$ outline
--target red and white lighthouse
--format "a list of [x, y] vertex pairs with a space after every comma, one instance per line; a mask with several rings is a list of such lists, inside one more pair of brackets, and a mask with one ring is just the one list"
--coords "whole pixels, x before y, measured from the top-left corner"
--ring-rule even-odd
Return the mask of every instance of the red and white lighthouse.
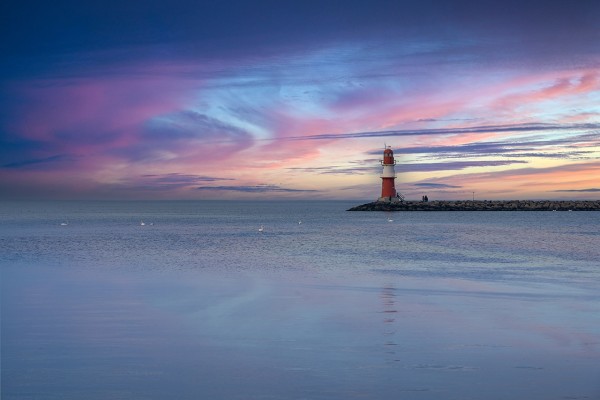
[[389, 146], [386, 147], [383, 153], [383, 158], [381, 162], [383, 169], [381, 177], [382, 181], [382, 189], [381, 196], [378, 201], [397, 201], [397, 193], [395, 187], [395, 180], [396, 176], [394, 167], [396, 163], [395, 162], [393, 152]]

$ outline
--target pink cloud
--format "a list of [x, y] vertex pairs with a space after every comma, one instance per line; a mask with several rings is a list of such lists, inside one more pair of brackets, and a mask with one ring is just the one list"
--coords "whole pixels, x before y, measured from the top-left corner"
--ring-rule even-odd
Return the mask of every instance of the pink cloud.
[[[567, 102], [571, 97], [600, 90], [600, 72], [583, 70], [581, 71], [567, 71], [552, 75], [545, 74], [537, 75], [533, 74], [529, 76], [508, 82], [497, 98], [491, 105], [492, 110], [496, 109], [508, 112], [514, 112], [520, 107], [541, 103], [551, 100], [562, 99]], [[529, 89], [533, 86], [539, 86], [544, 85], [539, 89]]]
[[190, 98], [191, 94], [185, 82], [163, 77], [145, 77], [132, 79], [118, 78], [95, 78], [40, 80], [16, 85], [14, 90], [22, 100], [22, 105], [17, 111], [16, 121], [13, 126], [20, 136], [27, 139], [50, 143], [56, 147], [55, 151], [66, 152], [89, 153], [108, 148], [116, 148], [129, 146], [139, 140], [138, 133], [142, 124], [150, 118], [179, 109]]

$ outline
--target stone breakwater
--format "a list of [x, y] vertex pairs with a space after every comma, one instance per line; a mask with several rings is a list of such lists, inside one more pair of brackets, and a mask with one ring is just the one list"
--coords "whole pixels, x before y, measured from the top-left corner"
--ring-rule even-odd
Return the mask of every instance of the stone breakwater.
[[374, 202], [365, 204], [351, 208], [347, 211], [600, 211], [600, 200], [593, 200], [581, 201], [577, 200], [565, 201], [547, 201], [519, 200], [497, 201], [478, 200], [474, 201], [432, 201], [428, 202], [416, 201], [407, 201], [395, 203], [383, 202]]

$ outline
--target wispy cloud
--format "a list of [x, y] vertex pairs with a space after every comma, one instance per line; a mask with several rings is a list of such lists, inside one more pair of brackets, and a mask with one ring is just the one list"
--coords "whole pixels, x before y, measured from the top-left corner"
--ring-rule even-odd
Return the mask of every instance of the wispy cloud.
[[212, 177], [208, 176], [194, 175], [189, 175], [177, 173], [171, 173], [162, 175], [154, 174], [148, 174], [140, 176], [144, 179], [151, 180], [157, 183], [176, 184], [192, 184], [200, 182], [210, 182], [228, 180], [235, 180], [231, 178]]
[[440, 171], [461, 170], [473, 167], [493, 167], [504, 166], [514, 164], [527, 164], [527, 161], [517, 160], [500, 160], [498, 161], [491, 160], [487, 161], [455, 161], [431, 163], [402, 164], [395, 167], [398, 172], [423, 172]]
[[600, 192], [600, 188], [588, 188], [586, 189], [571, 189], [559, 190], [555, 190], [555, 192]]
[[10, 162], [2, 165], [1, 168], [13, 169], [28, 168], [32, 167], [39, 168], [47, 168], [48, 164], [53, 164], [58, 163], [62, 161], [73, 161], [75, 157], [66, 155], [55, 155], [53, 156], [35, 159], [31, 159], [20, 161], [14, 162]]
[[[458, 161], [438, 162], [432, 163], [430, 162], [404, 163], [396, 165], [395, 170], [400, 173], [432, 171], [440, 171], [461, 170], [473, 167], [491, 167], [504, 166], [512, 164], [526, 164], [528, 161], [518, 160], [483, 160], [481, 161]], [[312, 173], [332, 175], [362, 175], [367, 174], [376, 175], [381, 172], [381, 166], [375, 166], [354, 167], [334, 166], [327, 166], [325, 167], [303, 167], [287, 168], [290, 170], [308, 173]]]
[[321, 140], [361, 138], [380, 138], [410, 136], [447, 135], [454, 135], [480, 133], [480, 134], [489, 133], [526, 132], [532, 133], [537, 132], [557, 131], [556, 132], [579, 130], [595, 130], [600, 129], [600, 123], [568, 124], [554, 124], [536, 123], [534, 124], [518, 124], [496, 125], [469, 127], [452, 128], [430, 129], [417, 129], [373, 131], [367, 131], [347, 133], [310, 135], [302, 136], [295, 136], [280, 138], [280, 140]]
[[172, 173], [166, 174], [147, 174], [122, 178], [117, 182], [103, 185], [105, 189], [114, 191], [151, 192], [171, 192], [175, 194], [183, 190], [187, 190], [195, 188], [199, 183], [209, 182], [232, 181], [236, 179], [199, 175]]
[[449, 188], [460, 188], [463, 186], [445, 184], [441, 183], [419, 182], [421, 183], [414, 183], [413, 186], [424, 188], [442, 189]]
[[333, 175], [337, 174], [344, 175], [369, 174], [376, 174], [380, 171], [380, 167], [371, 166], [359, 167], [331, 166], [324, 167], [299, 167], [287, 168], [288, 170], [306, 173], [311, 173]]
[[[519, 156], [525, 154], [529, 154], [532, 156], [543, 156], [552, 157], [554, 154], [535, 152], [537, 153], [523, 153], [560, 146], [566, 148], [570, 148], [572, 152], [563, 155], [579, 155], [593, 153], [593, 151], [574, 151], [575, 148], [579, 149], [583, 146], [591, 147], [600, 145], [600, 132], [593, 132], [582, 134], [572, 134], [566, 137], [556, 139], [544, 137], [536, 140], [528, 139], [520, 139], [508, 138], [502, 141], [483, 141], [456, 145], [438, 146], [422, 146], [400, 147], [393, 150], [397, 154], [426, 154], [471, 156], [490, 155], [500, 155]], [[382, 151], [373, 151], [369, 154], [378, 154]], [[569, 130], [574, 129], [565, 127], [564, 130]]]
[[267, 193], [272, 192], [283, 193], [318, 192], [318, 190], [308, 189], [300, 189], [286, 188], [275, 185], [253, 185], [247, 186], [242, 185], [238, 186], [204, 186], [196, 187], [196, 190], [217, 191], [232, 191], [250, 193]]

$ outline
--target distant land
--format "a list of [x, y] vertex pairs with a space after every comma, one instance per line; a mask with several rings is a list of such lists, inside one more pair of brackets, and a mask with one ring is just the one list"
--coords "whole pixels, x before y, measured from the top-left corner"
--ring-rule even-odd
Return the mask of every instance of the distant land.
[[469, 200], [461, 200], [459, 201], [411, 201], [393, 202], [377, 201], [361, 205], [351, 208], [346, 211], [600, 211], [600, 200], [566, 200], [562, 201], [550, 200], [507, 200], [499, 201], [477, 200], [473, 201]]

